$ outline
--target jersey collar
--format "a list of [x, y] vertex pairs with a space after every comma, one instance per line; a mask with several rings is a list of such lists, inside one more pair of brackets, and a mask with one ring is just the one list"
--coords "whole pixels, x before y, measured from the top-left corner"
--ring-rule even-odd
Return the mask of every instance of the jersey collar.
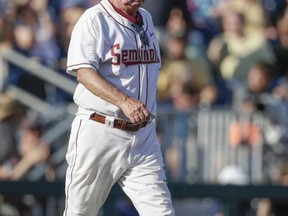
[[136, 18], [126, 13], [125, 13], [110, 2], [110, 0], [108, 0], [108, 1], [116, 12], [120, 15], [124, 17], [130, 21], [131, 22], [135, 24], [140, 25], [142, 26], [143, 24], [143, 19], [139, 11], [137, 11]]

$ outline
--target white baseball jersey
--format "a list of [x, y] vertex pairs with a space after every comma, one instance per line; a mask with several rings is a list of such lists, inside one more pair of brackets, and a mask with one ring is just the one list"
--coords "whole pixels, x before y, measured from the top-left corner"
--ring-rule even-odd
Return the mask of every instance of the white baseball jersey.
[[[160, 68], [160, 52], [151, 16], [146, 10], [140, 8], [139, 11], [142, 17], [143, 23], [143, 28], [149, 40], [149, 46], [143, 45], [140, 39], [140, 35], [133, 26], [133, 20], [113, 7], [108, 0], [102, 0], [100, 3], [87, 10], [79, 20], [75, 26], [70, 43], [68, 55], [68, 63], [67, 73], [75, 75], [78, 68], [90, 68], [94, 69], [106, 79], [110, 83], [116, 87], [125, 94], [129, 96], [137, 99], [144, 103], [147, 109], [154, 115], [156, 111], [156, 89], [158, 76]], [[92, 112], [98, 112], [123, 119], [127, 119], [120, 109], [116, 106], [98, 97], [93, 94], [81, 84], [79, 84], [74, 94], [75, 103], [80, 107], [78, 112], [85, 112], [85, 110]]]

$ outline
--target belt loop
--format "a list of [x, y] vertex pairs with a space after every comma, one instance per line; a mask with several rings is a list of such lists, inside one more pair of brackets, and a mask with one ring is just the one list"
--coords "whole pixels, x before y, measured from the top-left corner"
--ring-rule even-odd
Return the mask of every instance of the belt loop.
[[121, 130], [124, 130], [126, 126], [126, 122], [124, 120], [121, 125]]
[[105, 119], [105, 125], [111, 128], [115, 127], [114, 126], [115, 117], [110, 116], [106, 116]]

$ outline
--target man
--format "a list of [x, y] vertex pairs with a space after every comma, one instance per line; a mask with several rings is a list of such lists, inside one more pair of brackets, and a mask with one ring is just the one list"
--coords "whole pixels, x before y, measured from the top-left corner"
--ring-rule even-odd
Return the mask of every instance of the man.
[[67, 72], [77, 76], [79, 83], [74, 95], [74, 99], [79, 108], [72, 126], [67, 155], [68, 167], [66, 177], [66, 207], [63, 216], [72, 216], [76, 215], [95, 216], [105, 201], [113, 185], [117, 182], [132, 201], [141, 216], [174, 216], [170, 193], [167, 187], [159, 142], [157, 141], [154, 124], [152, 120], [156, 110], [156, 88], [158, 75], [160, 67], [160, 52], [150, 13], [140, 7], [145, 0], [102, 0], [100, 3], [87, 10], [79, 20], [73, 31], [68, 52], [68, 65]]

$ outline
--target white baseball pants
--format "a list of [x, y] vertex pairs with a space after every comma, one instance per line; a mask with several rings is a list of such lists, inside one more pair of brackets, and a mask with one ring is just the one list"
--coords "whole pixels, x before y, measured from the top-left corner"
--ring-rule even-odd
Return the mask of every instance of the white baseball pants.
[[126, 132], [118, 129], [110, 128], [100, 123], [88, 119], [89, 117], [79, 115], [75, 117], [72, 126], [68, 149], [66, 157], [68, 164], [66, 176], [66, 200], [64, 216], [96, 216], [99, 210], [104, 203], [113, 185], [117, 182], [132, 201], [140, 216], [175, 216], [172, 204], [170, 192], [165, 181], [165, 174], [163, 168], [163, 161], [159, 143], [156, 136], [154, 124], [152, 123], [136, 132]]

